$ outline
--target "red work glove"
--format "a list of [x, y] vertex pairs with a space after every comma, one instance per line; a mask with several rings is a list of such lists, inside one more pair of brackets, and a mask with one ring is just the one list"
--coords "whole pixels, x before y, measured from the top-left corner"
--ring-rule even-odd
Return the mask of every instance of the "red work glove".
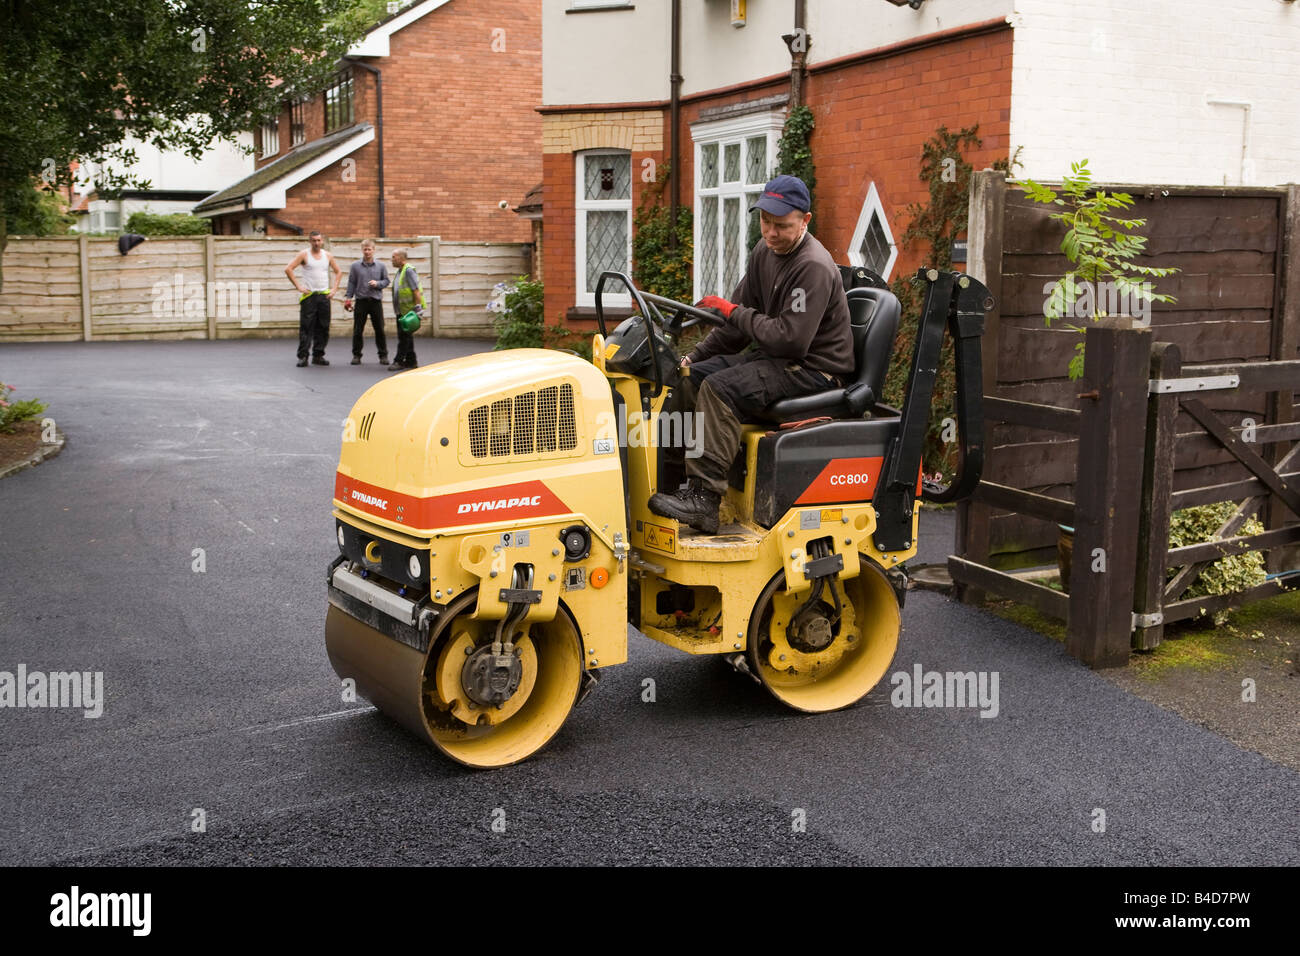
[[694, 304], [698, 308], [709, 309], [713, 309], [717, 311], [722, 315], [724, 319], [729, 319], [730, 315], [738, 306], [720, 297], [711, 295], [703, 298]]

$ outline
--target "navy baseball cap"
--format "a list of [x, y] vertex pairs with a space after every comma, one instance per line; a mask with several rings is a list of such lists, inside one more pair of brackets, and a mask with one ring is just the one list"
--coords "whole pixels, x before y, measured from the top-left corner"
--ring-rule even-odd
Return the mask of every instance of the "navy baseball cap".
[[779, 175], [766, 184], [763, 194], [749, 211], [760, 209], [777, 216], [783, 216], [793, 211], [808, 212], [810, 208], [810, 196], [805, 183], [797, 177], [790, 175]]

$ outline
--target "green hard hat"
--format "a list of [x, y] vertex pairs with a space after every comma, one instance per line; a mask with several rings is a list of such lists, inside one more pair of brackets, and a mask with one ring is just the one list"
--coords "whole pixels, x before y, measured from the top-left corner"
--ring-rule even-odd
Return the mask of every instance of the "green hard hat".
[[412, 310], [401, 316], [398, 320], [398, 326], [401, 331], [408, 333], [412, 333], [419, 329], [421, 321], [419, 315], [416, 311]]

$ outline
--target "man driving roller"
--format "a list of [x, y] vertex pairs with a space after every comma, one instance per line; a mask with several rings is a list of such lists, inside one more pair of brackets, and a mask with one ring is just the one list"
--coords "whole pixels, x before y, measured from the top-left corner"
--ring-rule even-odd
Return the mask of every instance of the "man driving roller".
[[759, 211], [763, 241], [752, 250], [744, 275], [729, 300], [710, 295], [695, 305], [716, 311], [727, 324], [714, 330], [682, 361], [683, 369], [699, 386], [696, 408], [700, 415], [703, 454], [686, 461], [687, 486], [671, 494], [658, 493], [649, 498], [650, 511], [676, 519], [706, 533], [717, 533], [719, 505], [732, 461], [740, 447], [742, 423], [761, 421], [756, 414], [775, 401], [841, 386], [854, 369], [849, 310], [838, 268], [826, 248], [808, 232], [810, 198], [806, 185], [797, 177], [781, 174], [768, 183], [750, 212]]

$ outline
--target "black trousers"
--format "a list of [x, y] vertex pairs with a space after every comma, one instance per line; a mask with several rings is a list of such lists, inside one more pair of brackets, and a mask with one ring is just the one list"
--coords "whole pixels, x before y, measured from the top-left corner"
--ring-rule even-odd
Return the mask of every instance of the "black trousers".
[[701, 454], [686, 460], [686, 474], [719, 494], [725, 493], [727, 472], [740, 447], [743, 424], [764, 421], [757, 414], [777, 400], [826, 390], [838, 386], [837, 378], [783, 359], [772, 358], [756, 350], [743, 353], [713, 357], [690, 366], [690, 377], [698, 391], [695, 407], [700, 416]]
[[416, 367], [417, 363], [414, 347], [414, 334], [403, 331], [399, 325], [397, 334], [398, 340], [397, 352], [394, 358], [394, 364]]
[[363, 334], [368, 318], [372, 326], [377, 352], [380, 360], [386, 360], [388, 352], [383, 316], [383, 302], [379, 299], [358, 297], [353, 303], [354, 313], [354, 326], [352, 342], [352, 352], [355, 357], [361, 358], [363, 347]]
[[330, 299], [326, 294], [310, 294], [300, 302], [300, 331], [297, 355], [300, 360], [308, 358], [309, 345], [313, 357], [320, 358], [324, 356], [329, 337], [330, 309]]

